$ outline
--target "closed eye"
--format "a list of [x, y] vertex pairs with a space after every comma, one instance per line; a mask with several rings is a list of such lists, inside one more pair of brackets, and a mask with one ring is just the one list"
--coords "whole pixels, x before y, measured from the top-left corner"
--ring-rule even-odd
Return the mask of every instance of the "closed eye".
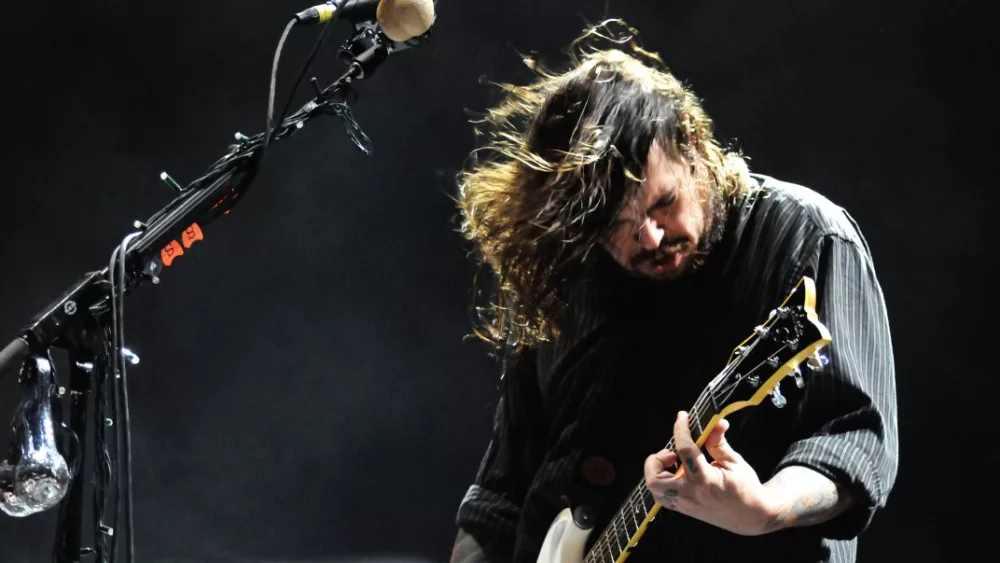
[[676, 201], [676, 190], [659, 197], [647, 210], [647, 215], [652, 213], [655, 211], [667, 208], [673, 205]]

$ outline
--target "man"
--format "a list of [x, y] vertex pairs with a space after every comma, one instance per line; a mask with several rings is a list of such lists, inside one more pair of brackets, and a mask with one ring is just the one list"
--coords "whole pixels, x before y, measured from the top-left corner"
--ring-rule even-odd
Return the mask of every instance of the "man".
[[[633, 55], [616, 48], [583, 53], [564, 74], [541, 71], [533, 85], [504, 87], [508, 97], [487, 115], [485, 155], [459, 177], [462, 230], [492, 274], [493, 288], [477, 334], [493, 344], [504, 365], [493, 435], [471, 487], [459, 507], [453, 561], [535, 561], [550, 524], [562, 508], [591, 507], [596, 517], [587, 550], [639, 481], [663, 508], [628, 557], [629, 561], [855, 561], [858, 538], [887, 498], [896, 477], [898, 456], [893, 357], [885, 305], [866, 241], [848, 213], [810, 189], [749, 172], [741, 155], [722, 148], [712, 137], [712, 125], [693, 93], [640, 48]], [[789, 403], [781, 410], [767, 403], [738, 411], [716, 426], [700, 451], [689, 432], [686, 411], [731, 353], [805, 275], [816, 281], [818, 319], [830, 330], [829, 365], [806, 376], [803, 390], [784, 391]], [[676, 449], [663, 449], [672, 435]]]

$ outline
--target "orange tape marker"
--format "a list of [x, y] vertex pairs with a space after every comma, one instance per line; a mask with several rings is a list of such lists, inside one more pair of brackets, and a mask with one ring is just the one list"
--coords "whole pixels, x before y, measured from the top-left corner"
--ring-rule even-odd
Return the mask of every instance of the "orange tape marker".
[[164, 266], [169, 267], [176, 258], [184, 254], [184, 251], [181, 246], [177, 241], [172, 241], [161, 250], [161, 260]]
[[194, 242], [204, 240], [203, 232], [197, 223], [194, 223], [184, 231], [182, 235], [182, 241], [185, 248], [190, 248]]

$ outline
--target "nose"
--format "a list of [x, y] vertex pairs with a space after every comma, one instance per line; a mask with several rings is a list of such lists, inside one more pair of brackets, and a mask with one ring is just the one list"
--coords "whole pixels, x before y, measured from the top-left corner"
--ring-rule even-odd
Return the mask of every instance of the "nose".
[[659, 247], [664, 235], [664, 230], [658, 226], [655, 221], [647, 217], [640, 228], [638, 238], [639, 246], [644, 250], [655, 250]]

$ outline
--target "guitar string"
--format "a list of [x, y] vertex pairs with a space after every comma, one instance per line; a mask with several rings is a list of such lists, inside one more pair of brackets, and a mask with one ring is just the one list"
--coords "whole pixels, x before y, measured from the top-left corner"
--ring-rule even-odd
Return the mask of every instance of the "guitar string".
[[[614, 529], [615, 540], [614, 545], [619, 549], [619, 556], [628, 547], [632, 539], [632, 534], [628, 529], [627, 520], [624, 516], [625, 507], [629, 510], [631, 518], [635, 521], [636, 503], [640, 503], [646, 516], [648, 516], [648, 510], [645, 505], [647, 500], [655, 500], [642, 481], [640, 485], [633, 490], [622, 509], [613, 517], [610, 525], [606, 527], [595, 547], [606, 547], [614, 562], [611, 540], [608, 533]], [[690, 411], [692, 421], [700, 425], [698, 410], [705, 405], [712, 395], [712, 389], [707, 389], [699, 397]], [[754, 349], [763, 338], [759, 338], [748, 346], [741, 354], [741, 359], [725, 367], [719, 375], [723, 375], [736, 369]], [[619, 531], [625, 531], [626, 539], [624, 548], [620, 544]], [[752, 373], [761, 367], [767, 360], [767, 358], [746, 373]], [[673, 437], [665, 448], [673, 451]], [[779, 352], [785, 349], [788, 345], [784, 345], [777, 351]], [[637, 523], [636, 533], [640, 525]], [[589, 559], [593, 551], [585, 559]], [[774, 355], [770, 354], [768, 359]]]
[[[614, 546], [618, 547], [619, 556], [631, 542], [632, 534], [628, 531], [626, 522], [621, 518], [624, 511], [620, 510], [611, 521], [602, 533], [594, 548], [603, 547], [611, 557], [612, 561], [616, 560], [612, 548], [611, 531], [615, 537]], [[699, 408], [706, 406], [710, 393], [704, 390], [690, 411], [693, 415], [692, 420], [697, 420]], [[642, 492], [638, 486], [627, 499], [626, 506], [630, 512], [635, 510], [635, 501], [641, 501]], [[624, 528], [627, 538], [625, 547], [620, 547], [619, 532]], [[723, 370], [722, 374], [733, 369], [743, 361], [742, 357], [741, 359]], [[674, 441], [672, 437], [665, 448], [672, 451]], [[644, 517], [648, 515], [648, 511], [643, 503]], [[640, 487], [645, 483], [641, 482]], [[635, 495], [639, 495], [638, 500]]]
[[[644, 512], [644, 522], [649, 510], [645, 507], [646, 501], [651, 500], [655, 503], [655, 499], [645, 486], [644, 482], [640, 482], [627, 499], [623, 508], [613, 517], [610, 525], [605, 528], [595, 547], [604, 546], [612, 557], [612, 561], [616, 560], [612, 547], [617, 547], [620, 555], [631, 545], [633, 532], [628, 531], [628, 522], [624, 515], [627, 508], [634, 522], [637, 507], [641, 506]], [[689, 414], [691, 421], [701, 426], [699, 419], [699, 409], [705, 406], [712, 397], [712, 389], [705, 389], [696, 401]], [[759, 338], [747, 346], [741, 354], [741, 359], [725, 367], [719, 375], [727, 375], [736, 369], [754, 349], [763, 338]], [[763, 360], [746, 373], [751, 374], [762, 366], [774, 354], [770, 354], [767, 359]], [[621, 547], [619, 534], [623, 530], [625, 535], [625, 546]], [[673, 451], [674, 441], [672, 437], [665, 448]], [[615, 540], [613, 545], [609, 534], [613, 529]], [[780, 352], [787, 348], [787, 344], [779, 348], [775, 353]], [[641, 525], [637, 523], [636, 532]], [[590, 553], [585, 560], [589, 559]]]
[[[634, 514], [638, 512], [637, 508], [641, 506], [644, 512], [644, 521], [649, 509], [645, 505], [650, 501], [656, 503], [655, 499], [650, 492], [644, 485], [644, 480], [635, 488], [627, 500], [623, 509], [618, 512], [612, 522], [613, 526], [609, 526], [605, 533], [614, 528], [616, 539], [615, 543], [619, 549], [619, 555], [625, 551], [632, 543], [632, 532], [629, 531], [627, 523], [629, 521], [623, 516], [626, 510], [631, 513], [633, 520], [635, 519]], [[623, 529], [627, 538], [626, 543], [624, 548], [620, 546], [618, 534]], [[754, 372], [762, 366], [768, 360], [766, 359], [747, 372], [749, 374]], [[706, 392], [705, 391], [696, 403], [696, 407], [704, 404]], [[673, 450], [673, 438], [668, 442], [667, 449]], [[616, 559], [612, 550], [608, 550], [613, 562]], [[782, 352], [788, 345], [784, 345], [774, 353]], [[691, 412], [697, 417], [697, 412], [695, 408], [691, 408]], [[606, 542], [606, 547], [611, 548], [610, 543]], [[637, 522], [636, 533], [640, 525]]]
[[[614, 563], [615, 559], [608, 534], [613, 529], [615, 533], [615, 545], [619, 550], [619, 555], [628, 548], [632, 540], [632, 533], [628, 529], [627, 519], [623, 516], [626, 507], [637, 527], [636, 532], [641, 525], [636, 521], [635, 517], [637, 506], [641, 506], [644, 512], [644, 522], [649, 510], [645, 504], [650, 501], [656, 502], [648, 488], [644, 487], [644, 482], [640, 482], [630, 495], [623, 509], [619, 511], [613, 519], [611, 524], [604, 531], [601, 538], [594, 547], [607, 548], [608, 554]], [[713, 389], [706, 389], [699, 397], [691, 411], [693, 421], [698, 423], [699, 417], [698, 409], [704, 405], [711, 398]], [[731, 372], [744, 361], [762, 339], [758, 338], [742, 352], [742, 358], [726, 367], [720, 375]], [[626, 537], [625, 548], [620, 545], [618, 534], [620, 530], [624, 530]], [[770, 354], [767, 358], [746, 373], [750, 374], [758, 369], [774, 355]], [[666, 448], [673, 451], [673, 438], [667, 444]], [[787, 344], [783, 344], [776, 353], [782, 351], [787, 348]], [[596, 552], [592, 550], [584, 560], [590, 560], [590, 556]]]
[[[620, 555], [631, 544], [632, 536], [627, 527], [627, 523], [623, 518], [624, 509], [618, 512], [605, 529], [596, 543], [595, 548], [602, 547], [606, 549], [606, 553], [611, 557], [611, 562], [615, 561], [613, 547], [617, 547]], [[635, 501], [642, 501], [642, 492], [640, 488], [645, 483], [640, 481], [640, 486], [634, 489], [625, 503], [629, 512], [633, 512], [636, 507]], [[704, 406], [709, 399], [707, 392], [703, 392], [699, 397], [690, 411], [694, 415], [691, 420], [697, 420], [698, 409]], [[623, 529], [626, 537], [625, 546], [621, 547], [619, 534]], [[666, 449], [673, 450], [673, 437], [667, 444]], [[644, 517], [648, 515], [648, 510], [643, 503]], [[615, 538], [613, 545], [611, 539], [612, 531]], [[736, 365], [743, 361], [742, 359], [733, 365]]]
[[[615, 533], [615, 544], [618, 544], [618, 533], [621, 528], [619, 524], [623, 511], [619, 511], [602, 533], [595, 547], [605, 547], [609, 554], [613, 554], [610, 533], [613, 529]], [[699, 409], [705, 406], [710, 399], [711, 391], [707, 390], [701, 393], [690, 411], [693, 415], [692, 420], [696, 420], [699, 415]], [[635, 500], [641, 500], [641, 492], [637, 486], [626, 501], [626, 505], [630, 512], [635, 509]], [[725, 367], [719, 375], [723, 375], [735, 369], [739, 364], [744, 362], [745, 354], [737, 361]], [[674, 441], [672, 437], [665, 448], [672, 451]], [[631, 536], [626, 527], [625, 531], [628, 538], [626, 548], [631, 541]], [[643, 504], [644, 518], [648, 515], [648, 511]], [[758, 341], [754, 341], [748, 351], [752, 350]], [[619, 546], [619, 554], [625, 549]], [[626, 525], [623, 520], [622, 527]], [[640, 487], [645, 483], [640, 482]], [[635, 498], [638, 493], [639, 499]]]

